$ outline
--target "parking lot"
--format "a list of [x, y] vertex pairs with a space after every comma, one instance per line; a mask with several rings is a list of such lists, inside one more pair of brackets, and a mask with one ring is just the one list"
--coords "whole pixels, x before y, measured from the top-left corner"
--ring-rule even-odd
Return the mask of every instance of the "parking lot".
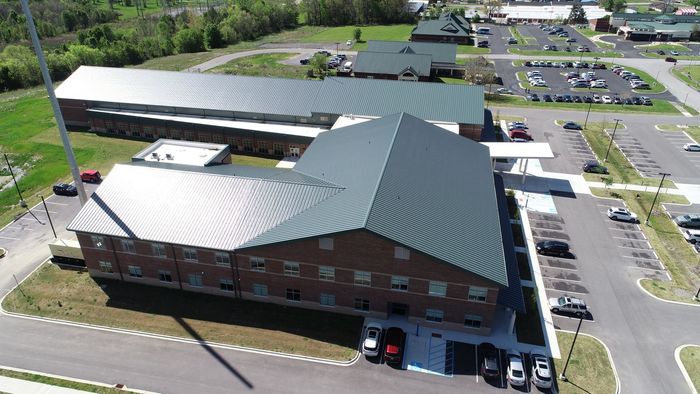
[[474, 27], [475, 32], [480, 27], [488, 27], [490, 30], [490, 34], [478, 34], [476, 40], [481, 41], [485, 40], [489, 42], [489, 46], [492, 54], [506, 54], [508, 46], [507, 41], [512, 36], [507, 26], [488, 24], [476, 24]]
[[[558, 35], [554, 34], [550, 35], [548, 31], [544, 31], [539, 28], [538, 25], [516, 25], [522, 36], [529, 37], [533, 37], [537, 40], [538, 44], [536, 47], [528, 47], [522, 49], [535, 49], [542, 50], [545, 45], [556, 45], [561, 52], [565, 47], [569, 46], [571, 50], [575, 52], [577, 46], [586, 46], [592, 50], [590, 51], [596, 51], [597, 47], [594, 43], [570, 26], [562, 26], [569, 35], [569, 37], [576, 39], [576, 42], [570, 44], [565, 42], [565, 39], [558, 39]], [[555, 51], [552, 55], [556, 55]]]
[[677, 148], [680, 156], [682, 156], [692, 167], [697, 174], [700, 174], [700, 152], [691, 152], [680, 149], [683, 145], [697, 142], [693, 140], [686, 134], [681, 132], [665, 132], [659, 130], [660, 135], [672, 146]]
[[[618, 127], [615, 133], [614, 143], [620, 150], [640, 174], [645, 177], [659, 177], [659, 172], [663, 170], [660, 165], [654, 160], [650, 152], [646, 150], [639, 140], [634, 135], [629, 128], [623, 127]], [[613, 131], [612, 124], [605, 130], [610, 137]]]

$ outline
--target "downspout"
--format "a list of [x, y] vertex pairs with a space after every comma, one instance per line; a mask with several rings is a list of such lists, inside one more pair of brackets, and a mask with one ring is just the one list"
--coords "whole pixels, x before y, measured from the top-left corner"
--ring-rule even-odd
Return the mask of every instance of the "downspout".
[[173, 260], [175, 264], [176, 272], [178, 277], [178, 281], [180, 290], [183, 290], [182, 280], [176, 255], [175, 249], [173, 244], [170, 244], [173, 255]]
[[240, 282], [240, 274], [239, 267], [237, 259], [237, 254], [234, 253], [233, 256], [234, 256], [236, 275], [236, 279], [238, 282], [237, 291], [238, 289], [238, 297], [241, 298], [242, 298], [242, 294]]
[[116, 252], [114, 241], [112, 237], [108, 237], [110, 241], [112, 250], [115, 260], [115, 261], [117, 264], [118, 269], [120, 277], [122, 281], [124, 280], [122, 271], [120, 263], [117, 255]]
[[[236, 272], [236, 271], [231, 263], [230, 267], [232, 275], [234, 290], [234, 294], [238, 297], [240, 283], [237, 283]], [[229, 257], [232, 262], [235, 258], [235, 254], [234, 253], [229, 251]]]

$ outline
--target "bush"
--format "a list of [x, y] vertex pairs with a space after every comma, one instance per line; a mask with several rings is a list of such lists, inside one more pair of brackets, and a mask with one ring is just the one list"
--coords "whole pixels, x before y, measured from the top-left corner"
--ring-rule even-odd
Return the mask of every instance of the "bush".
[[210, 23], [205, 26], [204, 33], [204, 42], [207, 48], [211, 49], [215, 48], [219, 48], [224, 46], [224, 41], [223, 36], [218, 26], [214, 24]]
[[173, 41], [175, 48], [178, 53], [189, 53], [205, 51], [204, 40], [202, 33], [198, 30], [194, 29], [184, 29], [175, 34]]

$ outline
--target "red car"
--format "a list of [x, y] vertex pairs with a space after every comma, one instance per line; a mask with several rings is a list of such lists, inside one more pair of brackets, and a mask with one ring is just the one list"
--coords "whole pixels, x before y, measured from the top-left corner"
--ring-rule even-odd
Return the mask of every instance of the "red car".
[[515, 129], [517, 130], [512, 130], [509, 134], [509, 136], [512, 140], [517, 142], [526, 141], [532, 141], [533, 139], [532, 137], [523, 130], [519, 130]]
[[80, 176], [82, 181], [84, 182], [93, 183], [97, 183], [101, 182], [101, 174], [96, 170], [86, 170], [82, 172], [81, 171]]
[[384, 355], [384, 361], [389, 364], [401, 364], [404, 344], [404, 339], [405, 335], [404, 331], [400, 328], [396, 327], [391, 327], [387, 330], [386, 337], [386, 343]]

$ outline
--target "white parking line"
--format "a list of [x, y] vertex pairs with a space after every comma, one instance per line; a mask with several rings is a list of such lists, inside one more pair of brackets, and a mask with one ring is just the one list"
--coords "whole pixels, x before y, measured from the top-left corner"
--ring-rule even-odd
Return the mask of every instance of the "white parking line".
[[18, 238], [8, 237], [4, 236], [0, 236], [0, 238], [4, 239], [15, 240], [21, 240]]
[[566, 294], [572, 293], [575, 294], [586, 295], [589, 293], [584, 293], [572, 291], [567, 291], [550, 288], [545, 287], [546, 290], [554, 291]]
[[46, 204], [50, 204], [62, 206], [67, 206], [71, 204], [61, 203], [45, 200]]
[[623, 258], [638, 259], [654, 261], [661, 261], [657, 258], [648, 258], [642, 257], [628, 256], [624, 255], [622, 256]]
[[542, 277], [545, 278], [555, 280], [560, 280], [570, 282], [584, 283], [583, 282], [582, 280], [575, 280], [567, 279], [556, 277], [547, 276], [543, 274]]
[[654, 272], [663, 271], [662, 269], [658, 269], [648, 268], [636, 266], [625, 266], [628, 268], [632, 268], [641, 270], [654, 271]]
[[620, 237], [612, 236], [611, 238], [624, 240], [637, 241], [644, 241], [641, 239], [637, 239], [625, 237]]
[[578, 271], [578, 269], [574, 268], [569, 268], [557, 267], [546, 265], [542, 265], [541, 263], [541, 267], [555, 269], [563, 270], [574, 271]]
[[637, 230], [626, 228], [609, 227], [607, 228], [611, 230], [624, 231], [635, 231]]

